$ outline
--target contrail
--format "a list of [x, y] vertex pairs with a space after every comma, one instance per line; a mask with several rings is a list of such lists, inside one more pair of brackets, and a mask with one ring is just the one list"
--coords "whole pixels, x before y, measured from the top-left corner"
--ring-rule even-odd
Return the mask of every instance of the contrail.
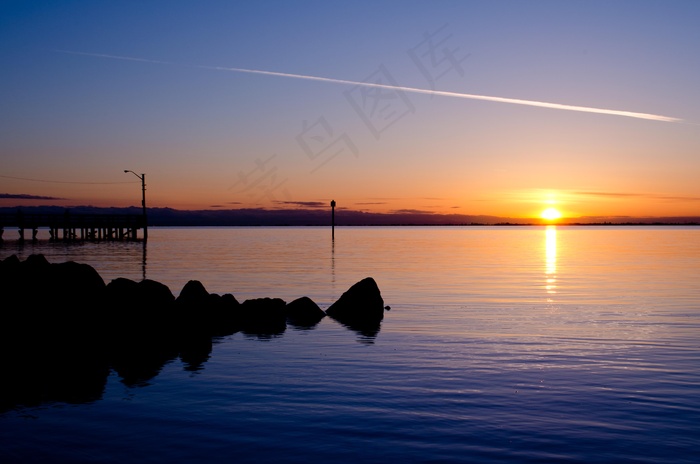
[[[520, 99], [452, 92], [417, 88], [331, 78], [298, 74], [230, 67], [191, 65], [191, 67], [202, 69], [255, 74], [317, 81], [331, 83], [385, 89], [398, 90], [406, 92], [457, 98], [489, 101], [562, 110], [603, 114], [666, 122], [683, 122], [683, 119], [660, 115], [619, 110], [580, 106]], [[160, 64], [177, 65], [177, 63], [123, 56], [61, 50], [56, 50], [57, 52], [96, 57]]]

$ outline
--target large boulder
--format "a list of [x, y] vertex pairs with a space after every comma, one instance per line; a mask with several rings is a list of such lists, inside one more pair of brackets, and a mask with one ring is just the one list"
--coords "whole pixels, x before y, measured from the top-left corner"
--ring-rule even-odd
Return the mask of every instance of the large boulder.
[[46, 258], [43, 254], [33, 254], [28, 256], [25, 260], [21, 262], [22, 272], [29, 274], [37, 273], [38, 272], [47, 270], [50, 265], [49, 261]]
[[327, 315], [313, 300], [305, 296], [292, 301], [286, 305], [287, 320], [293, 325], [302, 328], [311, 328]]
[[109, 314], [110, 330], [117, 334], [150, 334], [154, 332], [168, 332], [174, 325], [174, 316], [172, 311], [175, 297], [167, 286], [154, 280], [146, 279], [139, 282], [129, 279], [120, 277], [110, 281], [106, 288], [106, 299], [110, 310]]
[[228, 293], [221, 295], [213, 293], [209, 295], [209, 302], [210, 310], [209, 314], [210, 320], [210, 331], [212, 336], [224, 336], [229, 335], [237, 331], [240, 325], [240, 317], [239, 308], [240, 304], [232, 294]]
[[138, 283], [139, 294], [143, 304], [153, 308], [154, 307], [162, 308], [164, 312], [170, 310], [176, 299], [169, 287], [160, 282], [149, 279], [145, 279]]
[[328, 316], [358, 333], [361, 342], [370, 344], [379, 332], [384, 313], [384, 303], [377, 285], [373, 278], [369, 277], [355, 284], [348, 290], [334, 303], [326, 311]]
[[286, 302], [279, 298], [266, 298], [247, 299], [239, 306], [240, 323], [244, 333], [259, 335], [278, 335], [283, 333], [286, 329]]
[[22, 326], [27, 322], [22, 320], [23, 312], [26, 308], [20, 298], [22, 291], [23, 280], [21, 274], [23, 264], [16, 255], [11, 255], [0, 262], [0, 303], [0, 344], [5, 337], [5, 333], [11, 334], [16, 332], [16, 326]]
[[137, 282], [133, 280], [119, 277], [113, 280], [107, 285], [107, 300], [111, 308], [109, 330], [111, 335], [108, 358], [110, 365], [121, 378], [123, 383], [129, 386], [146, 385], [149, 380], [157, 375], [166, 363], [177, 358], [179, 352], [178, 341], [175, 330], [177, 322], [173, 311], [175, 298], [172, 292], [165, 284], [148, 279]]
[[145, 311], [152, 314], [157, 313], [163, 315], [167, 315], [171, 309], [172, 305], [175, 301], [175, 297], [167, 286], [159, 282], [148, 279], [137, 282], [130, 279], [120, 277], [108, 282], [106, 289], [107, 301], [114, 311], [121, 315], [132, 315], [141, 314]]
[[43, 255], [35, 254], [18, 263], [17, 257], [4, 260], [2, 267], [2, 313], [8, 312], [0, 322], [0, 363], [6, 372], [13, 373], [4, 382], [0, 410], [11, 404], [39, 404], [43, 401], [55, 401], [74, 402], [97, 399], [101, 396], [109, 371], [106, 353], [105, 322], [103, 316], [106, 286], [97, 271], [89, 265], [72, 262], [50, 264]]
[[326, 310], [326, 314], [331, 317], [342, 322], [378, 322], [382, 320], [384, 315], [384, 302], [379, 289], [374, 279], [370, 277], [367, 277], [352, 286], [334, 303]]
[[200, 334], [209, 330], [211, 315], [210, 295], [202, 283], [196, 280], [190, 280], [185, 284], [176, 300], [177, 312], [177, 316], [179, 323], [182, 327], [183, 335], [196, 334]]
[[[87, 264], [68, 261], [69, 262], [55, 263], [51, 264], [51, 277], [53, 286], [57, 291], [59, 296], [65, 297], [67, 301], [79, 299], [83, 297], [97, 298], [101, 298], [106, 285], [103, 279], [95, 268]], [[93, 300], [89, 303], [100, 303], [102, 302]]]
[[239, 303], [232, 294], [221, 295], [208, 292], [202, 283], [196, 280], [189, 280], [176, 300], [177, 307], [180, 320], [185, 326], [185, 330], [219, 336], [231, 334], [236, 330], [240, 317], [238, 310]]
[[4, 297], [14, 301], [36, 317], [54, 316], [59, 308], [65, 314], [80, 314], [85, 310], [91, 310], [103, 303], [105, 286], [104, 280], [91, 265], [70, 261], [52, 264], [42, 254], [32, 254], [17, 265], [16, 259], [9, 259], [3, 266], [6, 274], [12, 272], [12, 276], [4, 275], [3, 289]]
[[21, 262], [17, 255], [13, 254], [5, 258], [4, 260], [0, 261], [0, 270], [4, 272], [6, 270], [18, 270]]
[[196, 280], [190, 280], [185, 284], [176, 300], [177, 304], [186, 306], [190, 308], [194, 307], [207, 305], [209, 298], [209, 293], [201, 282]]
[[119, 277], [109, 282], [106, 288], [107, 296], [107, 300], [111, 305], [118, 306], [125, 305], [130, 306], [140, 301], [138, 293], [138, 282], [127, 278]]
[[46, 307], [45, 303], [49, 300], [50, 284], [50, 275], [51, 265], [43, 254], [32, 254], [23, 261], [20, 262], [19, 267], [15, 270], [16, 274], [12, 280], [13, 284], [10, 286], [9, 281], [6, 289], [9, 294], [4, 297], [9, 297], [14, 300], [15, 304], [26, 312], [45, 311]]
[[[15, 301], [19, 300], [26, 315], [32, 319], [31, 325], [37, 328], [42, 326], [52, 332], [59, 330], [68, 330], [72, 333], [83, 332], [83, 327], [101, 328], [104, 321], [101, 311], [104, 303], [106, 286], [103, 279], [93, 267], [87, 264], [72, 261], [50, 264], [43, 255], [33, 255], [24, 260], [20, 275], [21, 283], [18, 287], [19, 293]], [[68, 336], [67, 331], [63, 336]]]

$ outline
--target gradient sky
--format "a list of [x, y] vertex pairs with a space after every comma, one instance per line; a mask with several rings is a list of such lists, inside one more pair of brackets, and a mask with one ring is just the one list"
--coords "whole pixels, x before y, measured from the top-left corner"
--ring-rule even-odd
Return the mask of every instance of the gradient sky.
[[[381, 212], [408, 210], [531, 218], [552, 204], [566, 216], [700, 216], [700, 1], [385, 1], [312, 1], [198, 2], [0, 1], [0, 206], [33, 205], [139, 206], [141, 181], [124, 169], [146, 174], [148, 206], [199, 209], [289, 206], [336, 200], [339, 207]], [[571, 107], [532, 106], [545, 102]]]

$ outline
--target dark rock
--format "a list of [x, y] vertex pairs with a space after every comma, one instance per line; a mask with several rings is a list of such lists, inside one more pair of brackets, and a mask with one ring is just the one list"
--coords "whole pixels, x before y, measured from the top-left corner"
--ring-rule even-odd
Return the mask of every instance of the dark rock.
[[158, 343], [172, 343], [173, 331], [177, 322], [174, 317], [173, 309], [175, 297], [167, 286], [159, 282], [147, 279], [139, 282], [124, 278], [116, 278], [107, 285], [106, 292], [110, 310], [107, 316], [109, 323], [108, 330], [118, 338], [128, 338], [138, 337]]
[[212, 313], [211, 305], [212, 299], [209, 293], [201, 282], [194, 280], [189, 280], [181, 291], [175, 302], [176, 304], [178, 322], [181, 327], [181, 336], [186, 339], [191, 335], [196, 336], [209, 332], [211, 327]]
[[21, 264], [24, 272], [35, 273], [41, 270], [47, 269], [50, 265], [50, 264], [43, 254], [32, 254], [25, 259]]
[[135, 324], [135, 319], [142, 317], [142, 313], [145, 308], [141, 303], [141, 298], [139, 294], [139, 287], [137, 282], [126, 278], [116, 278], [109, 282], [106, 286], [105, 292], [106, 298], [105, 318], [107, 318], [110, 332], [121, 336], [125, 330]]
[[183, 288], [176, 301], [178, 316], [185, 325], [184, 331], [196, 331], [200, 333], [206, 333], [213, 336], [221, 336], [230, 334], [236, 331], [240, 321], [240, 315], [237, 310], [239, 303], [232, 294], [219, 295], [214, 293], [209, 293], [201, 282], [192, 279]]
[[2, 304], [0, 304], [0, 342], [5, 336], [5, 332], [11, 333], [16, 331], [15, 327], [24, 323], [20, 304], [23, 280], [21, 276], [22, 263], [16, 255], [12, 255], [0, 262], [0, 297]]
[[384, 303], [377, 285], [373, 278], [368, 277], [355, 284], [348, 290], [334, 303], [326, 311], [327, 315], [359, 334], [361, 343], [372, 343], [379, 331], [384, 314]]
[[305, 296], [292, 301], [286, 305], [286, 312], [288, 320], [292, 325], [304, 328], [308, 328], [315, 325], [327, 315], [313, 300]]
[[40, 313], [33, 314], [33, 320], [41, 316], [46, 309], [46, 304], [49, 300], [49, 292], [51, 291], [50, 264], [43, 255], [38, 254], [34, 254], [29, 256], [19, 264], [19, 268], [14, 270], [16, 273], [5, 288], [6, 294], [2, 296], [7, 299], [17, 306], [28, 307]]
[[121, 305], [123, 304], [129, 306], [139, 301], [138, 292], [138, 283], [133, 280], [121, 277], [118, 278], [114, 279], [108, 283], [106, 289], [108, 302], [113, 305]]
[[2, 263], [3, 266], [18, 266], [21, 262], [17, 255], [10, 255], [3, 260]]
[[18, 255], [11, 255], [6, 258], [0, 262], [0, 276], [5, 277], [18, 272], [21, 264], [21, 262], [17, 256]]
[[177, 358], [179, 351], [176, 327], [177, 321], [174, 316], [174, 305], [175, 297], [167, 286], [159, 282], [147, 279], [139, 282], [124, 278], [116, 278], [107, 285], [107, 298], [111, 307], [108, 331], [111, 335], [110, 339], [108, 359], [111, 366], [121, 378], [123, 383], [129, 386], [147, 385], [151, 378], [155, 377], [166, 363]]
[[177, 303], [181, 305], [186, 305], [190, 307], [207, 305], [209, 300], [209, 294], [202, 283], [196, 280], [190, 280], [184, 286], [176, 300]]
[[334, 303], [325, 311], [327, 315], [339, 321], [356, 322], [378, 322], [382, 320], [384, 315], [384, 302], [379, 289], [373, 278], [367, 277], [352, 286]]
[[[84, 402], [99, 399], [108, 376], [107, 341], [104, 332], [106, 321], [104, 317], [105, 285], [100, 275], [90, 265], [71, 262], [50, 264], [43, 255], [32, 255], [18, 264], [16, 257], [4, 260], [2, 266], [2, 293], [3, 319], [0, 323], [0, 364], [8, 375], [3, 379], [0, 410], [15, 404], [25, 405], [40, 404], [45, 401]], [[10, 309], [9, 314], [5, 314], [5, 309]]]
[[279, 298], [259, 298], [245, 300], [240, 306], [239, 311], [241, 324], [243, 332], [250, 334], [265, 335], [278, 335], [283, 333], [286, 328], [286, 302]]
[[233, 295], [229, 293], [228, 293], [221, 296], [221, 304], [226, 307], [234, 307], [239, 305], [239, 303]]
[[39, 269], [40, 279], [35, 282], [34, 299], [38, 315], [43, 319], [42, 323], [48, 326], [52, 330], [63, 330], [66, 337], [79, 332], [81, 336], [95, 335], [95, 330], [85, 331], [87, 327], [97, 330], [103, 330], [105, 325], [104, 308], [106, 286], [102, 278], [91, 265], [69, 261], [49, 265], [48, 269]]
[[107, 284], [106, 293], [109, 304], [121, 315], [131, 315], [142, 314], [146, 312], [150, 314], [158, 314], [163, 317], [170, 314], [175, 297], [167, 286], [159, 282], [147, 279], [139, 282], [124, 278], [117, 278]]
[[143, 304], [152, 307], [157, 307], [170, 309], [172, 304], [176, 301], [175, 297], [170, 289], [163, 283], [148, 279], [146, 279], [139, 282], [138, 285], [139, 295]]
[[237, 331], [240, 326], [240, 315], [239, 308], [240, 304], [233, 295], [228, 293], [223, 295], [213, 294], [209, 294], [211, 336], [222, 336], [229, 335]]
[[69, 261], [67, 262], [51, 264], [52, 277], [59, 287], [64, 288], [71, 288], [71, 290], [80, 290], [84, 293], [100, 294], [104, 290], [105, 282], [97, 271], [91, 265]]

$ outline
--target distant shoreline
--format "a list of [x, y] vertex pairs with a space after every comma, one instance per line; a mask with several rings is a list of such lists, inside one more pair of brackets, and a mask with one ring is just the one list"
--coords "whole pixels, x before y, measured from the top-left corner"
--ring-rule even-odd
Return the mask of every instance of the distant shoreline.
[[[622, 226], [700, 226], [700, 216], [650, 217], [617, 216], [613, 217], [595, 216], [561, 219], [550, 222], [536, 218], [516, 218], [481, 215], [455, 214], [441, 214], [422, 211], [401, 211], [385, 213], [376, 213], [347, 209], [335, 208], [335, 223], [336, 227], [361, 226], [390, 226], [395, 227], [418, 226], [504, 227], [513, 226]], [[269, 227], [302, 226], [331, 227], [331, 215], [330, 206], [306, 209], [270, 209], [260, 208], [213, 210], [178, 210], [170, 208], [147, 208], [149, 227], [248, 227], [265, 226]], [[13, 207], [0, 207], [0, 214], [13, 215], [20, 211], [27, 214], [94, 214], [115, 215], [120, 214], [141, 215], [141, 207], [109, 208], [86, 206], [65, 207], [57, 206], [15, 206]]]

